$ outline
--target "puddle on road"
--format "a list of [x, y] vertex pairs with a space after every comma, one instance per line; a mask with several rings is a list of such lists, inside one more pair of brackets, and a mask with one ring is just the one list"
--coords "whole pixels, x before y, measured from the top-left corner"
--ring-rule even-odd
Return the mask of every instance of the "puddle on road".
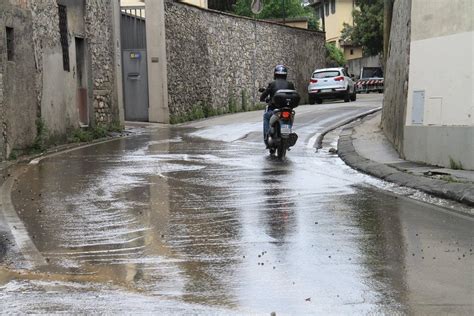
[[[254, 313], [384, 313], [421, 311], [416, 307], [424, 300], [430, 301], [438, 291], [436, 282], [451, 283], [444, 276], [456, 279], [459, 289], [466, 289], [462, 280], [472, 263], [469, 243], [470, 227], [460, 219], [373, 189], [370, 178], [356, 173], [331, 156], [320, 153], [318, 157], [303, 145], [293, 150], [285, 163], [263, 156], [260, 144], [249, 139], [230, 143], [213, 142], [197, 138], [190, 139], [185, 129], [163, 130], [159, 134], [145, 135], [83, 149], [42, 161], [22, 175], [12, 194], [17, 212], [25, 224], [35, 245], [48, 262], [46, 267], [30, 272], [0, 272], [0, 298], [19, 301], [10, 311], [21, 312], [32, 306], [35, 312], [68, 311], [133, 311], [134, 303], [144, 307], [143, 311], [170, 314], [193, 311], [209, 314]], [[455, 303], [465, 307], [468, 292], [459, 294]], [[47, 296], [49, 290], [60, 296], [56, 299]], [[420, 276], [431, 283], [419, 284]], [[22, 300], [20, 293], [32, 294]], [[94, 297], [99, 300], [94, 308]]]

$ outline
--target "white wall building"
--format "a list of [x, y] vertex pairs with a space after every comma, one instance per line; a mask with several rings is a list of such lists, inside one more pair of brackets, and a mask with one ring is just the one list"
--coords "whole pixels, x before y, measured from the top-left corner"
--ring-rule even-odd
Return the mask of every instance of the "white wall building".
[[474, 5], [473, 0], [452, 0], [448, 2], [444, 0], [418, 0], [412, 2], [411, 21], [412, 19], [409, 80], [406, 122], [404, 140], [404, 152], [407, 160], [424, 162], [447, 167], [460, 166], [465, 169], [474, 170], [474, 83], [473, 79], [474, 67], [474, 31], [473, 27]]

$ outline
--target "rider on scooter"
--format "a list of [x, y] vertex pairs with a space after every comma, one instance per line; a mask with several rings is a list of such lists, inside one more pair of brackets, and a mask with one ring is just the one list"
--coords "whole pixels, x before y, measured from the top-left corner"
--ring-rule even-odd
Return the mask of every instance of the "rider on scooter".
[[294, 83], [287, 81], [288, 70], [286, 66], [282, 65], [277, 65], [274, 70], [274, 81], [271, 82], [262, 94], [260, 98], [260, 102], [265, 102], [268, 96], [269, 100], [268, 105], [264, 114], [263, 127], [264, 142], [268, 146], [267, 140], [268, 134], [270, 128], [269, 123], [270, 119], [273, 114], [273, 110], [275, 110], [275, 106], [272, 102], [272, 98], [278, 90], [288, 89], [289, 90], [295, 90]]

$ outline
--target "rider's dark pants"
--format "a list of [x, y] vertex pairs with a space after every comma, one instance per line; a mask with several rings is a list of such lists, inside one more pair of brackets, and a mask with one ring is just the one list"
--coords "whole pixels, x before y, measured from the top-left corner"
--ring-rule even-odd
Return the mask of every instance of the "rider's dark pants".
[[273, 114], [273, 110], [266, 110], [268, 111], [264, 112], [263, 119], [263, 132], [264, 140], [266, 140], [266, 137], [269, 131], [270, 127], [270, 118], [271, 118]]

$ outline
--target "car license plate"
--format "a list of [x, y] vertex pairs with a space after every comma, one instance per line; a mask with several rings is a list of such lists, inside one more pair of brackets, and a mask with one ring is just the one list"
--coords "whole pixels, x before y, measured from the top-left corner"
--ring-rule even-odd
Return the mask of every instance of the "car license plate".
[[321, 92], [330, 92], [333, 90], [331, 89], [321, 89]]
[[282, 124], [281, 127], [281, 134], [287, 135], [291, 133], [291, 126], [287, 124]]

